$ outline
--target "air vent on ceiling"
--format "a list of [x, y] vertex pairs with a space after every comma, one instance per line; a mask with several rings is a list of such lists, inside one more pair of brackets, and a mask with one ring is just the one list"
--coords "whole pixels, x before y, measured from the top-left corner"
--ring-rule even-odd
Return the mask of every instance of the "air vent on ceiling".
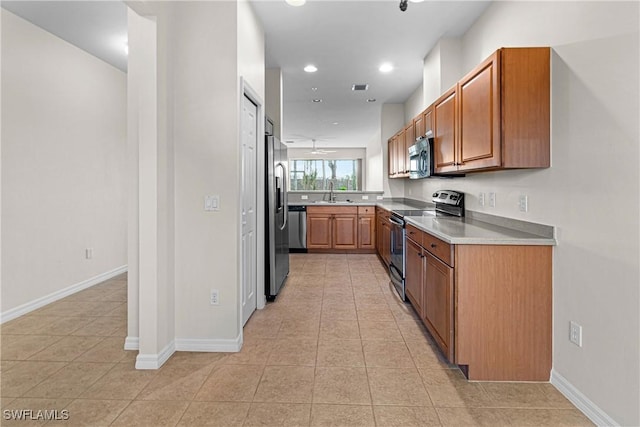
[[368, 84], [355, 84], [352, 86], [352, 90], [355, 91], [364, 91], [368, 90]]

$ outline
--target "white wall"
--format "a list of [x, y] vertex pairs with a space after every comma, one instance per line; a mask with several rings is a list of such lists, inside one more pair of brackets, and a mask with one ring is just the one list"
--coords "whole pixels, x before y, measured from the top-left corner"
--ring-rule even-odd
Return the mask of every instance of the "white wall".
[[388, 176], [388, 139], [394, 135], [405, 125], [404, 116], [404, 104], [383, 104], [381, 114], [381, 144], [383, 155], [382, 161], [383, 169], [383, 188], [385, 197], [404, 197], [404, 179], [390, 179]]
[[425, 109], [426, 105], [425, 105], [423, 89], [423, 84], [420, 84], [413, 93], [407, 100], [404, 104], [404, 120], [405, 124], [409, 123], [419, 114]]
[[274, 123], [274, 136], [279, 139], [281, 139], [282, 120], [282, 112], [283, 108], [282, 97], [282, 73], [280, 68], [271, 68], [265, 70], [265, 110], [266, 114]]
[[[433, 179], [405, 183], [406, 196], [426, 200], [434, 190], [445, 187], [465, 191], [468, 196], [468, 209], [557, 226], [559, 244], [554, 250], [554, 328], [553, 369], [615, 421], [623, 425], [639, 425], [640, 378], [639, 259], [639, 125], [639, 4], [635, 2], [494, 2], [462, 39], [462, 75], [498, 48], [505, 46], [552, 46], [552, 168], [540, 170], [483, 173], [452, 180]], [[579, 348], [568, 341], [569, 320], [583, 325], [583, 347]], [[491, 191], [497, 193], [497, 207], [479, 207], [477, 193]], [[519, 194], [529, 195], [529, 213], [519, 213], [517, 202]], [[443, 76], [455, 80], [461, 76]]]
[[[7, 11], [2, 9], [2, 218], [2, 313], [104, 273], [126, 265], [126, 185], [125, 181], [126, 137], [126, 77], [124, 73]], [[85, 259], [85, 248], [93, 248], [93, 259]]]
[[[383, 191], [383, 178], [386, 174], [387, 171], [386, 164], [383, 163], [383, 159], [385, 150], [381, 138], [381, 130], [378, 130], [376, 134], [367, 142], [365, 158], [366, 156], [366, 176], [365, 181], [366, 185], [365, 189], [368, 191]], [[384, 144], [386, 147], [386, 142]]]

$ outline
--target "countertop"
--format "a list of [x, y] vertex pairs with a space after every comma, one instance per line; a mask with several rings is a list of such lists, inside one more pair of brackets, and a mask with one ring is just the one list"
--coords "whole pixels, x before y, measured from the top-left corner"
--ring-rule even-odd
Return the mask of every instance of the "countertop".
[[461, 244], [510, 245], [538, 245], [553, 246], [557, 244], [554, 238], [527, 232], [490, 223], [469, 218], [444, 217], [430, 215], [415, 217], [405, 217], [406, 222], [450, 244]]
[[[404, 221], [450, 244], [484, 245], [536, 245], [555, 246], [557, 243], [554, 237], [554, 230], [552, 226], [537, 224], [479, 213], [467, 210], [466, 217], [460, 218], [429, 215], [419, 216], [406, 216]], [[352, 202], [320, 203], [300, 201], [289, 205], [324, 206], [378, 206], [388, 210], [420, 209], [422, 207], [397, 201], [371, 200], [359, 200]], [[422, 209], [434, 209], [425, 207]]]

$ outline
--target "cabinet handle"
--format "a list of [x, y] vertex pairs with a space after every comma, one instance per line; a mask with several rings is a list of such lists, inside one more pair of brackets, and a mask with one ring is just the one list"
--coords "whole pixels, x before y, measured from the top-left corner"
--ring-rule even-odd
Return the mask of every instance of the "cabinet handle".
[[431, 243], [430, 246], [432, 248], [436, 248], [437, 245], [433, 243]]

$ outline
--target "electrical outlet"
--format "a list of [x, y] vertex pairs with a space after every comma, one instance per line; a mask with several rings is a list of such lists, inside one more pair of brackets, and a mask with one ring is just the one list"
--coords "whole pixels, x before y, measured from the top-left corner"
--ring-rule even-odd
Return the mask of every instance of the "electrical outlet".
[[210, 304], [213, 305], [219, 305], [219, 291], [214, 289], [215, 290], [211, 290], [210, 299]]
[[479, 193], [478, 200], [479, 198], [479, 205], [483, 207], [484, 205], [485, 207], [485, 193]]
[[572, 321], [570, 323], [570, 335], [569, 337], [570, 341], [579, 347], [582, 347], [582, 326]]
[[364, 200], [368, 200], [369, 198], [369, 196], [367, 195], [363, 195], [362, 198]]
[[489, 206], [491, 207], [495, 207], [496, 205], [496, 194], [492, 192], [491, 192], [489, 193], [488, 194], [489, 202]]
[[528, 196], [526, 195], [520, 195], [519, 198], [519, 210], [522, 212], [528, 212]]
[[85, 251], [85, 255], [86, 259], [92, 259], [93, 257], [93, 248], [86, 248]]
[[379, 195], [380, 196], [376, 196], [377, 200], [383, 200], [384, 197]]
[[308, 200], [308, 195], [301, 195], [301, 200]]

